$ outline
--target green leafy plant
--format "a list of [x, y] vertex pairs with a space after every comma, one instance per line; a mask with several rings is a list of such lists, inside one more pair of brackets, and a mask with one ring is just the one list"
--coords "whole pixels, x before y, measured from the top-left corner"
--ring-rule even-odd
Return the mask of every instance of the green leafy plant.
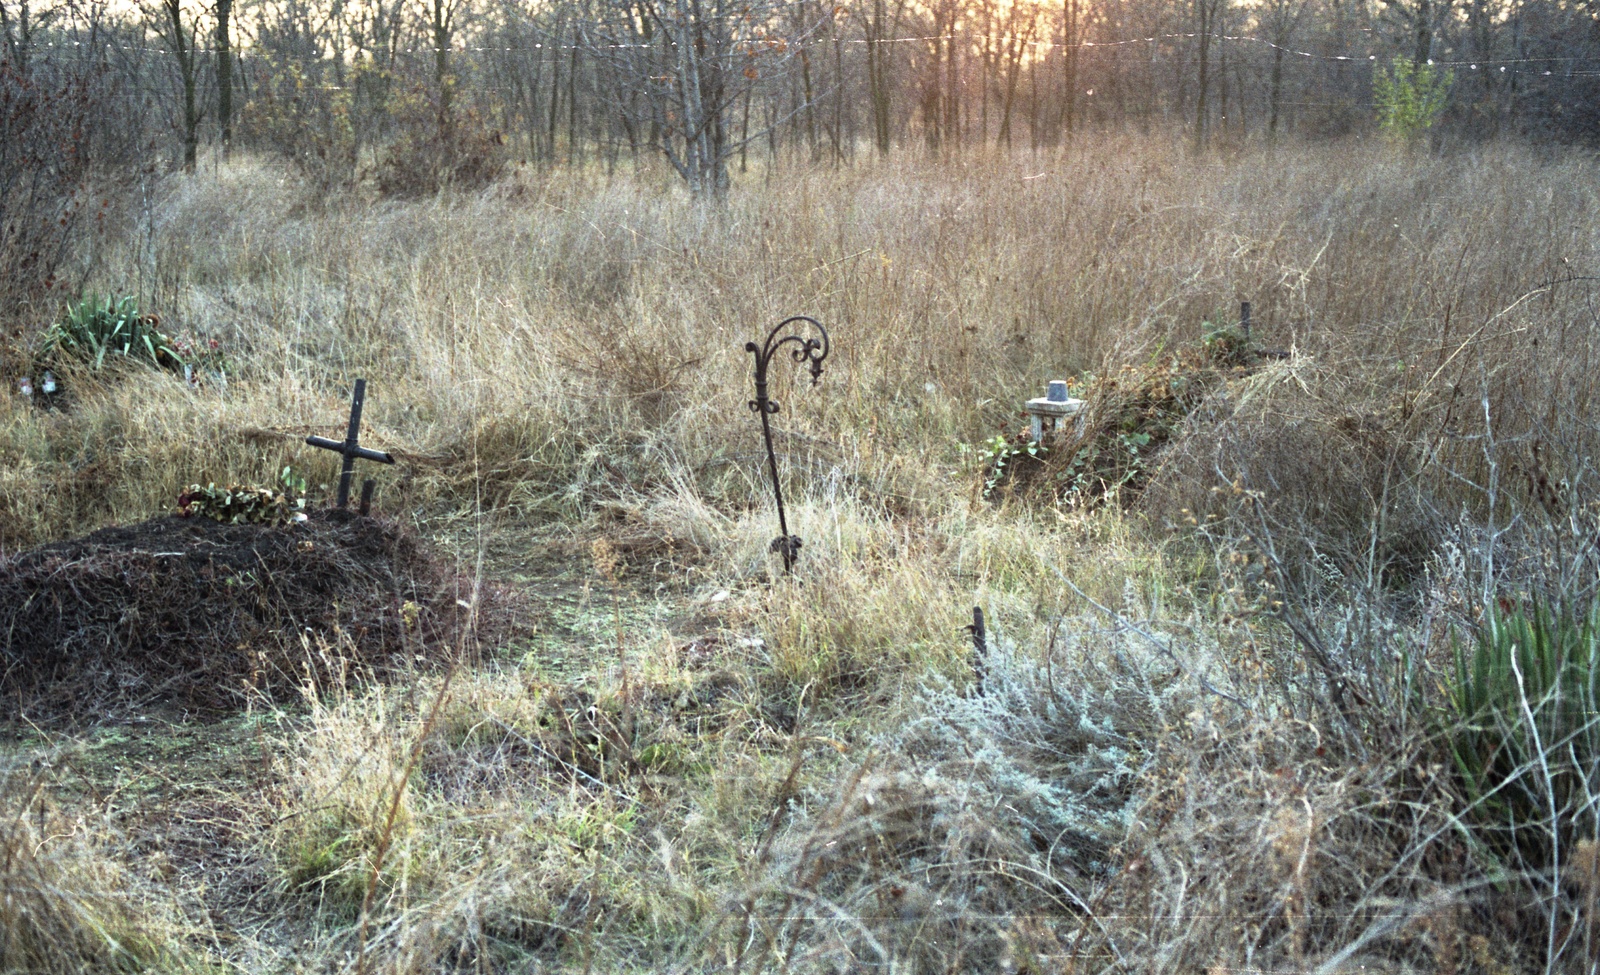
[[1150, 432], [1136, 431], [1115, 431], [1107, 441], [1114, 460], [1097, 454], [1095, 444], [1085, 445], [1076, 452], [1066, 468], [1056, 476], [1063, 485], [1062, 492], [1070, 501], [1101, 497], [1124, 485], [1143, 478], [1147, 472], [1149, 448], [1154, 438]]
[[141, 313], [136, 297], [126, 296], [116, 300], [111, 295], [84, 299], [67, 309], [66, 313], [45, 331], [41, 357], [47, 359], [56, 354], [66, 355], [99, 370], [112, 354], [158, 367], [180, 369], [184, 361], [174, 349], [171, 338], [159, 329], [159, 316]]
[[1438, 69], [1429, 63], [1418, 64], [1404, 58], [1395, 58], [1387, 69], [1380, 69], [1374, 79], [1374, 98], [1380, 129], [1398, 141], [1412, 141], [1435, 124], [1446, 106], [1449, 92], [1454, 80], [1454, 71]]
[[1594, 668], [1600, 660], [1600, 603], [1590, 608], [1587, 616], [1573, 617], [1544, 606], [1514, 607], [1505, 602], [1490, 608], [1470, 644], [1455, 646], [1455, 671], [1450, 685], [1447, 733], [1452, 757], [1477, 823], [1491, 846], [1538, 857], [1548, 846], [1553, 829], [1559, 828], [1563, 837], [1594, 835], [1594, 813], [1586, 784], [1600, 782], [1600, 675]]
[[1043, 458], [1047, 452], [1043, 445], [1035, 441], [1022, 439], [1009, 439], [1002, 435], [997, 435], [980, 445], [979, 452], [982, 456], [985, 475], [983, 497], [988, 498], [1008, 473], [1008, 464], [1016, 458], [1026, 456], [1038, 459]]
[[281, 492], [263, 487], [232, 485], [222, 489], [213, 483], [204, 486], [193, 484], [179, 496], [177, 514], [183, 517], [200, 516], [228, 524], [248, 523], [278, 525], [307, 520], [304, 513], [306, 480], [287, 465], [279, 475]]

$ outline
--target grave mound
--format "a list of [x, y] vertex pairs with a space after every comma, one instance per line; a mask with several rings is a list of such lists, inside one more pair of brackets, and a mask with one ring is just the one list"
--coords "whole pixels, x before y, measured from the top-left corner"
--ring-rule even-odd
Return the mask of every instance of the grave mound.
[[334, 509], [314, 513], [305, 522], [278, 527], [172, 516], [100, 531], [0, 560], [0, 712], [37, 719], [106, 717], [158, 702], [210, 712], [235, 708], [255, 694], [282, 701], [293, 697], [307, 680], [324, 681], [428, 665], [464, 645], [473, 624], [471, 585], [409, 533], [393, 523]]

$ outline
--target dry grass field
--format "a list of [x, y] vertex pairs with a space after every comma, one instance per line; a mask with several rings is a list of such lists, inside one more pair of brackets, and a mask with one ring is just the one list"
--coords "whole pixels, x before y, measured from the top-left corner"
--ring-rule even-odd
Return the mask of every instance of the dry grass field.
[[[248, 158], [170, 178], [88, 246], [96, 292], [137, 295], [170, 332], [217, 343], [229, 373], [193, 389], [171, 373], [134, 365], [65, 371], [66, 407], [40, 410], [13, 392], [39, 322], [0, 353], [0, 556], [169, 512], [190, 483], [270, 484], [292, 465], [325, 505], [337, 458], [302, 441], [341, 433], [353, 378], [370, 382], [362, 440], [399, 458], [381, 471], [377, 508], [454, 562], [468, 611], [490, 589], [511, 595], [513, 626], [482, 628], [440, 662], [381, 679], [338, 667], [339, 641], [283, 638], [308, 660], [294, 693], [269, 697], [242, 683], [228, 713], [194, 712], [157, 700], [119, 711], [13, 722], [0, 780], [0, 972], [1583, 972], [1600, 958], [1592, 700], [1512, 666], [1501, 683], [1456, 667], [1512, 620], [1547, 613], [1580, 649], [1600, 645], [1595, 628], [1600, 286], [1600, 163], [1497, 145], [1430, 156], [1357, 141], [1193, 157], [1168, 143], [1107, 136], [1062, 153], [752, 171], [722, 210], [696, 210], [666, 172], [518, 172], [485, 192], [406, 203], [314, 195], [269, 162]], [[767, 549], [776, 530], [744, 344], [792, 313], [825, 322], [833, 342], [821, 383], [775, 361], [776, 425], [791, 527], [806, 543], [792, 577]], [[1089, 398], [1086, 422], [1033, 458], [1015, 453], [1022, 401], [1069, 376]], [[1227, 345], [1242, 300], [1252, 302], [1256, 356]], [[1510, 704], [1493, 719], [1463, 709], [1467, 684]], [[991, 627], [981, 659], [964, 629], [976, 604]]]

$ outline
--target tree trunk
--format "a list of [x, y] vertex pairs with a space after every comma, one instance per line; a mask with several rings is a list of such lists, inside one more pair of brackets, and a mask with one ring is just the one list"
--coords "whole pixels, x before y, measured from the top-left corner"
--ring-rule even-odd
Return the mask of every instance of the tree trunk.
[[957, 16], [953, 2], [948, 4], [951, 10], [945, 29], [950, 33], [945, 44], [945, 62], [946, 76], [944, 85], [945, 101], [943, 126], [947, 144], [951, 150], [959, 150], [961, 142], [961, 122], [960, 113], [961, 103], [959, 77], [960, 59], [960, 46], [957, 42], [956, 33]]
[[231, 154], [233, 104], [230, 22], [233, 0], [216, 0], [216, 68], [218, 91], [218, 120], [220, 125], [221, 147], [224, 160]]
[[1275, 46], [1273, 63], [1270, 82], [1270, 96], [1268, 132], [1269, 142], [1275, 142], [1279, 123], [1281, 98], [1284, 51], [1282, 44]]
[[1036, 64], [1029, 72], [1030, 90], [1029, 105], [1030, 148], [1036, 152], [1040, 147], [1041, 143], [1038, 80], [1040, 71]]
[[576, 81], [578, 74], [579, 42], [575, 35], [569, 66], [567, 82], [568, 86], [567, 100], [568, 110], [568, 120], [567, 135], [568, 139], [567, 154], [568, 166], [572, 165], [576, 160], [578, 147], [577, 122], [578, 117], [576, 91]]
[[842, 165], [844, 158], [843, 127], [843, 94], [844, 88], [843, 39], [838, 27], [837, 16], [831, 19], [830, 27], [832, 35], [834, 59], [834, 70], [833, 115], [830, 134], [835, 167]]
[[182, 21], [181, 0], [163, 0], [163, 6], [171, 32], [170, 40], [179, 71], [182, 88], [182, 114], [183, 170], [191, 173], [195, 170], [197, 157], [199, 113], [197, 103], [197, 76], [196, 55]]
[[[1026, 32], [1019, 38], [1013, 37], [1010, 51], [1005, 93], [1003, 98], [1001, 123], [997, 139], [1009, 147], [1011, 143], [1013, 109], [1018, 82], [1020, 77], [1022, 56], [1031, 44], [1037, 24], [1037, 19], [1030, 19]], [[1016, 25], [1013, 20], [1012, 30]]]
[[746, 89], [744, 97], [739, 153], [739, 169], [742, 174], [746, 173], [748, 168], [747, 161], [747, 151], [749, 139], [749, 127], [751, 103], [753, 96], [753, 86]]
[[1062, 123], [1065, 135], [1070, 136], [1076, 124], [1076, 91], [1078, 84], [1078, 54], [1079, 42], [1078, 25], [1080, 17], [1079, 0], [1064, 0], [1063, 11], [1064, 22], [1063, 31], [1063, 86], [1064, 98]]
[[1219, 25], [1213, 29], [1218, 33], [1215, 39], [1217, 48], [1218, 64], [1217, 76], [1219, 85], [1219, 120], [1224, 141], [1227, 141], [1229, 97], [1227, 49], [1223, 36], [1225, 29]]
[[891, 137], [891, 92], [889, 83], [887, 59], [888, 51], [885, 42], [888, 27], [884, 0], [873, 0], [872, 12], [867, 24], [867, 60], [869, 95], [872, 111], [874, 139], [879, 155], [885, 157], [889, 154]]
[[30, 15], [30, 8], [27, 0], [23, 0], [19, 5], [19, 12], [15, 20], [8, 17], [4, 3], [0, 1], [0, 32], [3, 36], [9, 59], [20, 75], [26, 76], [28, 72], [35, 21]]
[[809, 52], [810, 25], [806, 18], [806, 6], [802, 4], [798, 7], [801, 20], [801, 28], [798, 35], [803, 39], [799, 53], [801, 65], [802, 92], [804, 100], [803, 107], [807, 140], [812, 162], [816, 162], [820, 157], [816, 123], [814, 91]]
[[1196, 0], [1198, 53], [1197, 62], [1197, 91], [1195, 121], [1194, 147], [1197, 152], [1205, 148], [1206, 140], [1208, 72], [1209, 43], [1212, 26], [1212, 0]]
[[1413, 56], [1413, 64], [1419, 66], [1425, 64], [1430, 58], [1433, 39], [1432, 10], [1431, 0], [1420, 0], [1416, 11], [1415, 32], [1415, 48]]
[[936, 17], [929, 67], [922, 94], [925, 137], [929, 150], [936, 152], [942, 147], [942, 123], [943, 99], [942, 88], [944, 39], [942, 35], [944, 24], [942, 15]]
[[432, 37], [434, 45], [435, 78], [438, 94], [439, 133], [442, 139], [447, 139], [451, 116], [454, 82], [450, 74], [450, 45], [452, 41], [453, 12], [448, 5], [448, 0], [432, 0], [430, 7]]
[[559, 55], [560, 42], [564, 32], [564, 23], [558, 19], [553, 38], [553, 50], [558, 52], [550, 58], [551, 70], [550, 95], [546, 120], [545, 149], [544, 157], [553, 164], [556, 159], [556, 136], [559, 119], [561, 88], [561, 61]]

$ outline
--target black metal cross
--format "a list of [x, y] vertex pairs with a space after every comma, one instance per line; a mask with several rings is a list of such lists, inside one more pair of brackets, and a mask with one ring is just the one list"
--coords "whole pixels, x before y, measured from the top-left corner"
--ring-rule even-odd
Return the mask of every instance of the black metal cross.
[[395, 460], [389, 453], [361, 447], [357, 441], [366, 383], [365, 379], [356, 379], [354, 388], [347, 438], [342, 442], [316, 436], [308, 436], [305, 442], [310, 445], [335, 451], [343, 455], [343, 462], [337, 493], [337, 508], [347, 508], [354, 461], [358, 458], [394, 465]]

